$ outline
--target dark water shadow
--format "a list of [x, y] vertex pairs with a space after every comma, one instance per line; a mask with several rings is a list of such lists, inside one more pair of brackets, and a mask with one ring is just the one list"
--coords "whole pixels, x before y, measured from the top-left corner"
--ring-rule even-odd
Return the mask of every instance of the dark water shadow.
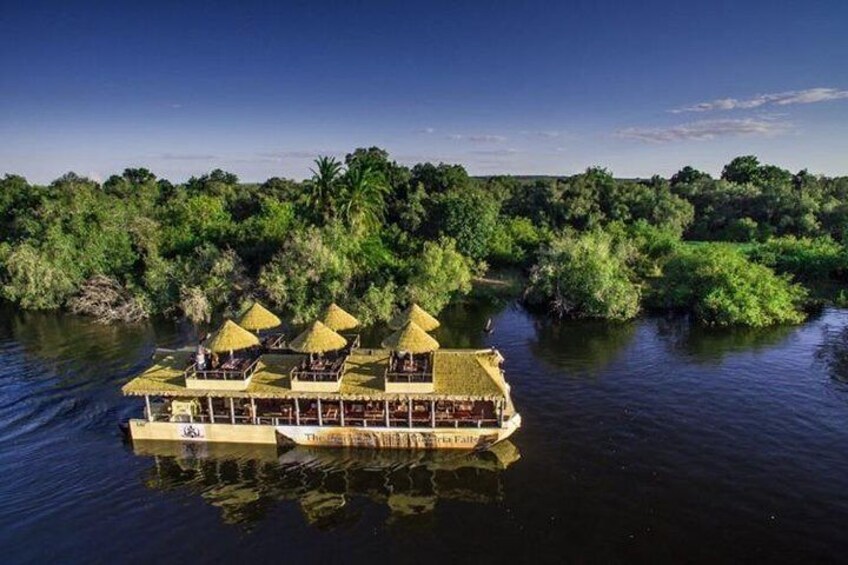
[[280, 452], [276, 446], [256, 446], [145, 441], [133, 443], [136, 455], [153, 458], [153, 464], [141, 477], [145, 486], [156, 491], [189, 493], [220, 509], [222, 521], [249, 529], [267, 516], [270, 510], [279, 504], [296, 504], [306, 525], [323, 530], [334, 530], [358, 523], [368, 506], [388, 509], [387, 524], [400, 523], [411, 517], [426, 515], [433, 511], [441, 500], [451, 500], [490, 505], [503, 499], [502, 472], [521, 457], [517, 449], [511, 442], [503, 442], [484, 452], [330, 449], [299, 447]]
[[595, 373], [600, 371], [619, 356], [623, 349], [631, 343], [635, 335], [637, 324], [629, 322], [620, 323], [586, 320], [555, 320], [541, 317], [534, 319], [535, 339], [530, 342], [530, 349], [534, 356], [553, 366], [581, 372]]
[[698, 363], [719, 363], [729, 354], [766, 350], [780, 343], [789, 337], [798, 328], [794, 326], [777, 326], [766, 328], [713, 328], [700, 325], [691, 320], [690, 316], [680, 315], [650, 318], [656, 326], [656, 333], [659, 338], [673, 353], [685, 355], [689, 359]]
[[848, 327], [833, 327], [826, 325], [822, 328], [822, 340], [815, 353], [817, 361], [823, 364], [831, 378], [842, 385], [848, 388]]

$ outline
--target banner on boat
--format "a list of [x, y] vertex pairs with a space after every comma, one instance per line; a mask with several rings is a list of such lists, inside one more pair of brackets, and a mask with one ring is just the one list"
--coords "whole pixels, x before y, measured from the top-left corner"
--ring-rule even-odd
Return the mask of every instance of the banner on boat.
[[425, 449], [442, 448], [476, 448], [490, 445], [499, 439], [499, 434], [474, 430], [457, 430], [423, 431], [357, 430], [346, 428], [286, 427], [281, 426], [276, 429], [280, 435], [297, 444], [303, 445], [383, 448], [421, 448]]

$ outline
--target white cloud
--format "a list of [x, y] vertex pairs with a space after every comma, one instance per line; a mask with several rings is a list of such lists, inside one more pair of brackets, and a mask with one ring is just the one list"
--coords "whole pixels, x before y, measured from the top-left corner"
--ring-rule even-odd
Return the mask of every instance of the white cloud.
[[710, 140], [715, 138], [748, 135], [772, 136], [784, 133], [790, 129], [790, 124], [779, 120], [766, 118], [747, 118], [743, 119], [728, 119], [704, 120], [671, 126], [647, 128], [641, 127], [634, 127], [622, 129], [615, 132], [616, 137], [657, 143], [678, 141], [699, 140]]
[[487, 134], [473, 134], [469, 135], [463, 134], [454, 134], [447, 136], [447, 138], [456, 141], [469, 141], [475, 143], [499, 143], [504, 142], [508, 139], [504, 136]]
[[798, 104], [809, 104], [844, 99], [848, 99], [848, 90], [842, 90], [834, 88], [812, 88], [804, 90], [765, 94], [746, 99], [725, 98], [696, 104], [671, 110], [672, 113], [696, 112], [703, 112], [721, 110], [750, 109], [757, 108], [768, 105], [783, 106]]
[[418, 129], [418, 133], [428, 134], [432, 134], [435, 132], [435, 128], [431, 127], [426, 127], [419, 130]]

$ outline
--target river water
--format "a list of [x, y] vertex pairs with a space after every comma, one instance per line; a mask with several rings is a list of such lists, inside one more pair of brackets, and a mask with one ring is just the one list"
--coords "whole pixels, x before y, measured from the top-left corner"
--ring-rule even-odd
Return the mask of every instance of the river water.
[[[848, 310], [829, 310], [802, 326], [761, 331], [708, 331], [691, 327], [685, 318], [646, 318], [631, 324], [553, 323], [528, 314], [517, 305], [476, 304], [451, 307], [436, 336], [445, 347], [497, 346], [507, 359], [505, 367], [525, 426], [496, 452], [480, 455], [353, 451], [166, 445], [133, 446], [122, 441], [116, 422], [141, 413], [139, 400], [121, 398], [119, 387], [146, 366], [155, 347], [189, 344], [192, 330], [166, 322], [107, 328], [74, 317], [0, 310], [0, 554], [5, 563], [156, 562], [368, 562], [714, 562], [718, 561], [845, 562], [848, 544]], [[494, 332], [486, 336], [481, 330], [489, 316], [494, 319]]]

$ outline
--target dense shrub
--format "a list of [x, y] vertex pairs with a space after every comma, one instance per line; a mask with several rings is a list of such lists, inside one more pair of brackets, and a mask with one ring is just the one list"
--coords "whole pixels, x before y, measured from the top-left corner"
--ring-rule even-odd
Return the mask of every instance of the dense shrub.
[[701, 323], [718, 326], [741, 326], [762, 327], [785, 323], [798, 323], [806, 317], [800, 308], [807, 293], [799, 285], [791, 283], [787, 277], [778, 275], [766, 266], [752, 263], [740, 251], [719, 243], [683, 248], [666, 263], [658, 297], [661, 306], [692, 311]]
[[346, 255], [330, 244], [327, 234], [316, 228], [311, 228], [291, 234], [281, 249], [261, 271], [258, 280], [260, 288], [270, 299], [273, 305], [286, 309], [290, 312], [295, 323], [304, 323], [316, 317], [321, 309], [333, 301], [339, 300], [347, 289], [353, 275], [351, 263]]
[[436, 314], [444, 308], [455, 294], [467, 294], [471, 289], [472, 272], [470, 261], [457, 250], [455, 242], [447, 237], [437, 242], [426, 242], [420, 255], [411, 261], [412, 272], [409, 278], [406, 294], [410, 301], [416, 302], [429, 311]]
[[843, 278], [848, 267], [848, 256], [844, 247], [829, 237], [809, 238], [797, 238], [793, 236], [787, 236], [780, 238], [773, 238], [766, 242], [753, 247], [749, 253], [752, 260], [772, 268], [779, 273], [788, 273], [804, 280], [819, 280], [831, 278]]
[[639, 313], [641, 293], [640, 287], [633, 279], [633, 274], [626, 261], [631, 252], [625, 244], [616, 245], [611, 235], [597, 230], [581, 235], [569, 235], [554, 239], [547, 248], [541, 251], [538, 264], [533, 268], [524, 298], [528, 304], [545, 308], [556, 317], [583, 318], [599, 318], [615, 320], [626, 320], [635, 317]]

